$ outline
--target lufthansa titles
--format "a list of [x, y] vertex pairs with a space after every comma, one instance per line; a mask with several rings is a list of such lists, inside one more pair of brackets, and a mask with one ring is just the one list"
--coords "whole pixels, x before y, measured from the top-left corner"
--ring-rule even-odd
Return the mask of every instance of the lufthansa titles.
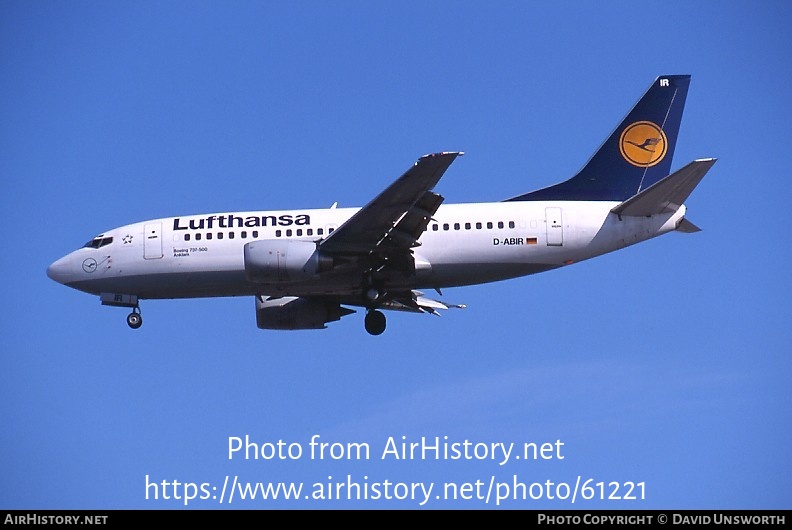
[[222, 214], [220, 215], [212, 215], [201, 217], [191, 217], [187, 219], [183, 219], [178, 217], [173, 219], [173, 230], [198, 230], [218, 228], [235, 228], [276, 226], [309, 225], [311, 221], [308, 214], [259, 215], [243, 216], [231, 214]]

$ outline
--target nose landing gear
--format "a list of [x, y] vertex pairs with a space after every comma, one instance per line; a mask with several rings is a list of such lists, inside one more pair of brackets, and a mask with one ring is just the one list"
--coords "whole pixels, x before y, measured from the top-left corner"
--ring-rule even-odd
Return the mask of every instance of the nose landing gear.
[[141, 327], [142, 323], [142, 317], [140, 311], [138, 297], [137, 295], [133, 295], [112, 293], [101, 293], [100, 296], [101, 305], [132, 308], [132, 312], [127, 317], [127, 323], [131, 329], [137, 329]]
[[127, 323], [131, 329], [137, 329], [141, 327], [142, 323], [142, 316], [139, 307], [135, 306], [133, 310], [127, 317]]

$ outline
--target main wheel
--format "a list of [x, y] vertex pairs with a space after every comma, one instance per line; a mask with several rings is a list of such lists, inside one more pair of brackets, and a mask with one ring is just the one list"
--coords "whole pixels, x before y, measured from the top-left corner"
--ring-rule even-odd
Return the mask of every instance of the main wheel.
[[367, 313], [365, 317], [365, 328], [368, 333], [372, 335], [379, 335], [383, 333], [386, 327], [386, 318], [384, 314], [377, 310], [372, 310]]
[[127, 322], [130, 328], [137, 329], [141, 327], [142, 323], [142, 318], [141, 314], [136, 312], [131, 312], [127, 317]]

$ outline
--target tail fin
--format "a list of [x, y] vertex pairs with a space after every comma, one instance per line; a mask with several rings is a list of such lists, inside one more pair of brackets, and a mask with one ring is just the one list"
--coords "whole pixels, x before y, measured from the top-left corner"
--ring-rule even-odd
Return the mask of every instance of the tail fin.
[[610, 136], [582, 169], [573, 178], [561, 183], [509, 199], [509, 201], [557, 200], [583, 200], [624, 201], [669, 175], [674, 151], [690, 80], [690, 75], [671, 75], [658, 77]]

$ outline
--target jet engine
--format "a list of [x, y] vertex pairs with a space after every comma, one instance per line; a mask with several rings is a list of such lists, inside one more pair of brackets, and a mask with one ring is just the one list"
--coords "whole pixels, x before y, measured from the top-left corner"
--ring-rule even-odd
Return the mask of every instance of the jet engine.
[[321, 329], [326, 328], [326, 323], [340, 320], [342, 316], [354, 313], [354, 310], [343, 307], [337, 302], [297, 297], [288, 297], [272, 298], [256, 297], [256, 316], [258, 328], [263, 329], [293, 330], [302, 329]]
[[260, 240], [247, 243], [244, 247], [244, 264], [246, 277], [249, 281], [259, 283], [286, 282], [307, 279], [317, 274], [331, 269], [333, 264], [331, 257], [320, 254], [316, 243], [311, 241], [291, 240]]

